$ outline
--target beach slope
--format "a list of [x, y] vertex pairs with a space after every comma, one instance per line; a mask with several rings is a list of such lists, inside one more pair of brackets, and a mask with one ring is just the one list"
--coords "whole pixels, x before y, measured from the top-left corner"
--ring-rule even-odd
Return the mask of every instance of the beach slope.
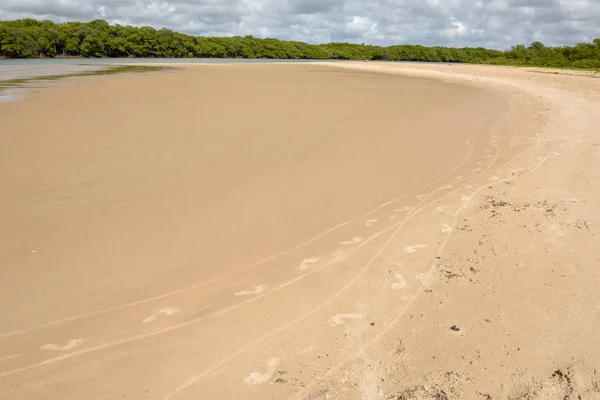
[[600, 162], [600, 80], [549, 71], [472, 66], [369, 63], [313, 63], [281, 65], [188, 65], [177, 71], [96, 79], [43, 89], [19, 103], [0, 105], [0, 185], [0, 243], [0, 399], [150, 398], [155, 399], [352, 399], [509, 398], [513, 399], [600, 398], [597, 333], [600, 329], [600, 276], [598, 247]]

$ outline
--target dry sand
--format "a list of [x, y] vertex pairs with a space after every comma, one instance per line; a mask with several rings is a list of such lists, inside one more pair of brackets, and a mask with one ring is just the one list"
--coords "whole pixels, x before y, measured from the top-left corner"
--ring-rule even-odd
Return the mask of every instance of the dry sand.
[[381, 63], [337, 63], [333, 64], [188, 66], [181, 72], [92, 79], [85, 83], [45, 89], [20, 103], [0, 105], [0, 245], [0, 399], [8, 399], [510, 399], [600, 399], [600, 262], [598, 233], [600, 222], [600, 80], [591, 77], [542, 73], [521, 69], [442, 65], [397, 65]]

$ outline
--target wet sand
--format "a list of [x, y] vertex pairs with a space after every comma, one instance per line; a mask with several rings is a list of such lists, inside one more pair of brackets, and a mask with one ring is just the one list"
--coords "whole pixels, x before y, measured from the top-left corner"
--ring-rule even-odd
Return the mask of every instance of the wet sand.
[[[8, 62], [5, 60], [0, 60], [0, 103], [11, 102], [16, 102], [25, 97], [26, 93], [40, 86], [39, 82], [22, 83], [19, 85], [10, 85], [16, 79], [30, 79], [46, 76], [54, 76], [67, 75], [77, 73], [99, 71], [107, 68], [105, 66], [75, 65], [37, 65], [19, 64], [12, 62]], [[26, 61], [21, 62], [26, 63]]]
[[595, 398], [598, 385], [595, 333], [600, 327], [597, 257], [599, 156], [594, 127], [600, 117], [597, 79], [504, 68], [397, 65], [378, 63], [294, 65], [193, 65], [179, 72], [114, 77], [42, 90], [20, 103], [0, 105], [0, 180], [4, 194], [0, 201], [0, 304], [0, 398], [14, 398], [303, 399], [320, 393], [323, 399], [427, 398], [445, 392], [452, 398], [532, 398], [553, 398], [558, 393]]

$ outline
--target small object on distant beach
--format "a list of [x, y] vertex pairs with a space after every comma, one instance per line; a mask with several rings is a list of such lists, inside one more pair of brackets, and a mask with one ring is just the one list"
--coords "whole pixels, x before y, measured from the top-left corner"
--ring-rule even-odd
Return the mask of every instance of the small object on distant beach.
[[450, 329], [456, 332], [460, 331], [460, 329], [455, 325], [453, 325]]
[[374, 326], [375, 324], [376, 323], [372, 322], [371, 321], [370, 326]]

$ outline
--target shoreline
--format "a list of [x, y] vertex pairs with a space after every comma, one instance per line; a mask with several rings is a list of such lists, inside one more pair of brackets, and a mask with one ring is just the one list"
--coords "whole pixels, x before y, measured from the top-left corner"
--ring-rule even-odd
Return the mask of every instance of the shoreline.
[[[18, 139], [2, 137], [5, 165], [0, 180], [12, 189], [2, 208], [15, 227], [2, 231], [9, 248], [0, 258], [25, 271], [3, 289], [9, 303], [0, 334], [0, 383], [9, 388], [5, 396], [41, 395], [40, 388], [53, 388], [44, 395], [65, 398], [94, 393], [130, 394], [141, 399], [144, 387], [156, 398], [303, 398], [324, 391], [339, 399], [425, 397], [433, 395], [526, 399], [535, 390], [543, 400], [561, 392], [592, 398], [600, 364], [591, 356], [600, 322], [592, 305], [598, 304], [595, 239], [600, 224], [600, 198], [593, 192], [600, 164], [595, 147], [600, 85], [582, 76], [543, 74], [503, 67], [335, 62], [291, 65], [187, 65], [179, 74], [127, 76], [40, 91], [22, 103], [0, 106], [5, 122]], [[22, 124], [20, 115], [32, 107], [44, 125]], [[107, 389], [116, 368], [126, 378]], [[153, 378], [133, 378], [132, 371], [142, 368]], [[42, 290], [62, 304], [59, 308], [47, 304]], [[52, 269], [52, 276], [35, 260], [39, 254]], [[119, 90], [129, 96], [126, 102], [114, 97]], [[64, 369], [63, 358], [79, 368]], [[29, 306], [18, 305], [25, 294]]]
[[17, 102], [23, 98], [24, 93], [45, 88], [48, 84], [56, 81], [90, 77], [106, 76], [120, 74], [129, 74], [155, 72], [163, 71], [171, 67], [166, 67], [146, 65], [104, 65], [98, 64], [96, 69], [94, 66], [86, 65], [87, 68], [80, 68], [72, 70], [57, 71], [53, 73], [39, 74], [23, 72], [23, 70], [18, 71], [19, 75], [6, 75], [5, 71], [0, 70], [0, 98], [0, 102]]

